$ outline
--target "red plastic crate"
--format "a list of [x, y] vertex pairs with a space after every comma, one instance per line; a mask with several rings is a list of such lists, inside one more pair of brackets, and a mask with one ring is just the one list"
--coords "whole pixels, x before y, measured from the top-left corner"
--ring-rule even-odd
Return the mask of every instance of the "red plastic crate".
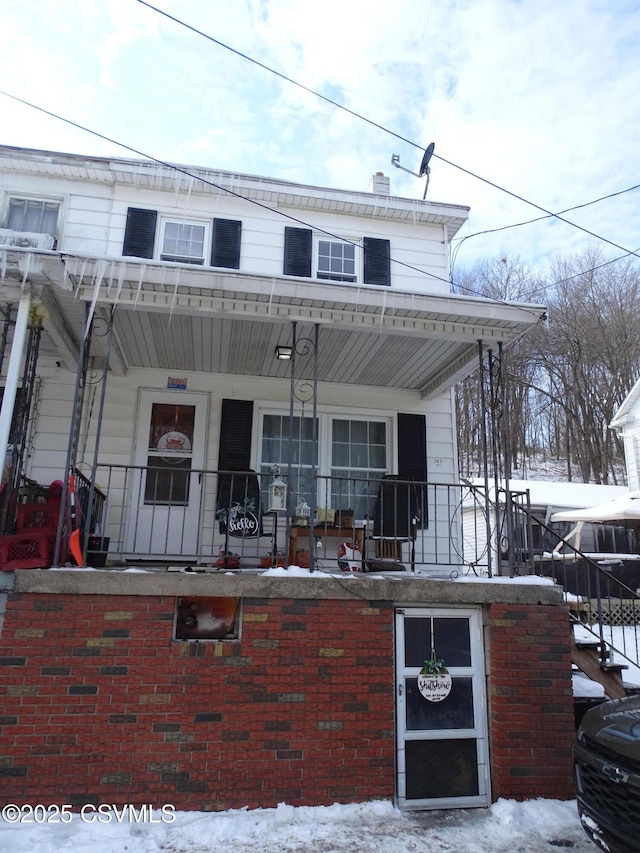
[[22, 533], [0, 536], [0, 571], [12, 571], [18, 569], [24, 569], [47, 568], [52, 565], [56, 535], [49, 530], [41, 531], [33, 530]]
[[26, 530], [50, 528], [55, 531], [57, 528], [59, 511], [60, 507], [59, 500], [46, 503], [35, 503], [19, 504], [17, 511], [17, 530], [21, 532]]

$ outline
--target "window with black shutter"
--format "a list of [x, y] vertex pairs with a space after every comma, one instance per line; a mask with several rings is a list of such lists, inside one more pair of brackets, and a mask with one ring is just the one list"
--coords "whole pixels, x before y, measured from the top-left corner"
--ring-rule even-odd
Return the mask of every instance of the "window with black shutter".
[[364, 253], [364, 284], [377, 285], [390, 286], [390, 241], [385, 239], [365, 237], [363, 241]]
[[211, 266], [235, 269], [240, 268], [240, 254], [242, 221], [221, 219], [215, 218], [213, 222], [213, 229]]
[[154, 210], [134, 208], [129, 207], [127, 213], [123, 250], [123, 256], [147, 258], [153, 258], [157, 218], [157, 212]]
[[300, 277], [311, 277], [313, 238], [312, 231], [308, 229], [285, 227], [284, 259], [283, 274]]

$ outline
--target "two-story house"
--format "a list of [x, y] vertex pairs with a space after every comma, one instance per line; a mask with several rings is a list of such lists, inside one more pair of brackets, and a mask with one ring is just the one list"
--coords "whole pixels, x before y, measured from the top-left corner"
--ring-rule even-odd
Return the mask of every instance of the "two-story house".
[[[368, 192], [326, 189], [194, 167], [0, 147], [0, 300], [2, 312], [0, 444], [7, 446], [0, 534], [0, 656], [3, 744], [0, 797], [7, 802], [175, 804], [177, 808], [215, 809], [389, 799], [409, 808], [484, 806], [497, 797], [571, 797], [572, 700], [568, 617], [561, 590], [547, 584], [455, 583], [463, 558], [452, 386], [481, 363], [485, 351], [500, 353], [543, 316], [543, 307], [450, 294], [448, 248], [469, 214], [465, 207], [391, 195], [388, 179], [377, 173]], [[105, 570], [75, 571], [74, 563], [89, 562], [90, 531], [106, 564]], [[343, 538], [353, 546], [343, 565], [376, 570], [342, 575], [336, 560]], [[320, 572], [259, 567], [279, 561], [308, 562]]]
[[[107, 496], [98, 532], [108, 537], [111, 561], [140, 559], [210, 561], [227, 548], [251, 565], [275, 546], [286, 551], [285, 528], [298, 508], [343, 511], [349, 525], [373, 518], [381, 478], [391, 474], [425, 484], [418, 498], [416, 547], [412, 565], [420, 569], [457, 560], [450, 544], [452, 498], [444, 487], [458, 482], [452, 386], [476, 366], [482, 349], [509, 345], [541, 317], [543, 308], [450, 294], [448, 263], [450, 241], [467, 219], [468, 208], [390, 195], [389, 179], [377, 172], [368, 192], [333, 190], [208, 169], [0, 147], [0, 295], [6, 318], [4, 377], [6, 403], [0, 421], [0, 439], [9, 442], [16, 398], [24, 417], [16, 472], [45, 485], [60, 480], [67, 489], [69, 470], [78, 469]], [[288, 488], [288, 512], [274, 538], [274, 516], [265, 517], [275, 465]], [[260, 524], [240, 518], [230, 532], [263, 534], [250, 542], [248, 534], [229, 538], [225, 517], [231, 495], [233, 507], [249, 505]], [[256, 472], [258, 484], [239, 478], [233, 485], [218, 478], [217, 471]], [[313, 539], [318, 561], [338, 543]], [[427, 480], [444, 488], [427, 490]]]

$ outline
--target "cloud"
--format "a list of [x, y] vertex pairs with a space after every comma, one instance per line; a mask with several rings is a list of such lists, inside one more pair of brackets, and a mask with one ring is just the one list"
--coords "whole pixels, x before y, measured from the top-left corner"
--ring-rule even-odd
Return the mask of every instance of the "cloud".
[[[372, 172], [382, 170], [391, 176], [392, 193], [421, 199], [425, 182], [391, 166], [391, 155], [398, 154], [404, 167], [416, 172], [427, 143], [436, 142], [427, 199], [471, 206], [467, 235], [542, 215], [529, 201], [553, 212], [635, 185], [638, 114], [640, 11], [635, 0], [621, 0], [607, 5], [595, 0], [451, 0], [445, 4], [429, 0], [371, 0], [365, 6], [355, 0], [329, 0], [313, 5], [293, 0], [246, 0], [231, 4], [222, 0], [157, 0], [158, 6], [235, 49], [328, 96], [381, 127], [362, 121], [132, 0], [61, 0], [26, 4], [13, 0], [3, 14], [6, 25], [0, 32], [0, 71], [6, 90], [159, 158], [348, 189], [366, 190]], [[557, 252], [578, 252], [597, 240], [569, 225], [548, 221], [466, 240], [457, 257], [462, 264], [500, 253], [514, 253], [536, 265], [547, 262]], [[3, 98], [2, 144], [129, 156], [115, 146]], [[577, 223], [623, 247], [637, 248], [640, 219], [637, 192], [566, 215]], [[609, 257], [618, 250], [600, 243]]]

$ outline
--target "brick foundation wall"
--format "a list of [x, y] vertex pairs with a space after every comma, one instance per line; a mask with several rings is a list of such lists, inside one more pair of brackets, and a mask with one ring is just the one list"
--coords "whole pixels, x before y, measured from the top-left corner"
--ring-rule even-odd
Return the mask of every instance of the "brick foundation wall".
[[575, 795], [573, 786], [571, 748], [575, 735], [572, 689], [569, 620], [566, 608], [538, 606], [534, 608], [523, 605], [491, 604], [489, 608], [489, 649], [490, 675], [488, 687], [492, 787], [494, 800], [501, 797], [520, 800], [535, 797], [571, 800]]
[[12, 595], [7, 607], [0, 651], [1, 685], [0, 799], [11, 802], [82, 804], [86, 802], [174, 804], [177, 808], [203, 810], [299, 804], [363, 801], [394, 796], [393, 607], [360, 601], [244, 599], [241, 642], [195, 643], [172, 641], [175, 598], [74, 595]]
[[[242, 597], [242, 638], [236, 642], [183, 642], [173, 640], [174, 595], [59, 594], [34, 592], [9, 595], [0, 644], [0, 802], [175, 804], [177, 809], [218, 810], [243, 807], [271, 807], [284, 800], [293, 805], [392, 799], [395, 793], [394, 608], [388, 600]], [[488, 681], [488, 714], [493, 798], [573, 797], [570, 750], [574, 732], [568, 619], [565, 607], [486, 603], [485, 616]], [[125, 579], [133, 585], [141, 575]]]

